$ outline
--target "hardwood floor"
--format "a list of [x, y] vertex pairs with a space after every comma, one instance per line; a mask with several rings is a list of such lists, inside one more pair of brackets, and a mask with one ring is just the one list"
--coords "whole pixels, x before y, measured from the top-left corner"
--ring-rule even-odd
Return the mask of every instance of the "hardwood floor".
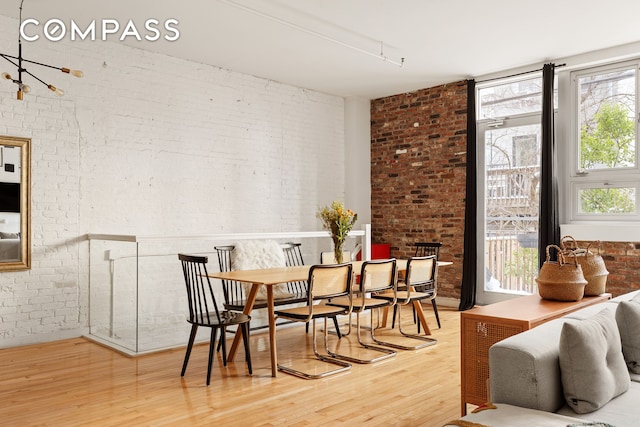
[[[131, 358], [82, 338], [30, 346], [0, 350], [0, 425], [5, 426], [51, 425], [56, 426], [174, 426], [227, 425], [250, 426], [326, 426], [349, 425], [388, 426], [440, 426], [460, 416], [460, 371], [459, 312], [451, 308], [440, 307], [442, 329], [438, 329], [431, 308], [424, 306], [433, 335], [439, 342], [434, 346], [415, 351], [399, 351], [396, 357], [371, 365], [354, 365], [350, 372], [318, 380], [304, 380], [280, 372], [277, 378], [270, 377], [270, 369], [267, 331], [252, 333], [253, 376], [248, 376], [243, 352], [239, 353], [237, 360], [226, 367], [222, 366], [220, 354], [216, 354], [210, 387], [205, 387], [207, 344], [194, 347], [185, 377], [179, 377], [185, 348]], [[278, 354], [281, 363], [294, 363], [299, 369], [306, 350], [311, 353], [311, 333], [305, 336], [303, 324], [278, 328]], [[355, 337], [351, 335], [340, 342], [340, 351], [356, 351]], [[391, 333], [386, 328], [380, 335]], [[410, 310], [405, 310], [406, 316], [411, 316]]]

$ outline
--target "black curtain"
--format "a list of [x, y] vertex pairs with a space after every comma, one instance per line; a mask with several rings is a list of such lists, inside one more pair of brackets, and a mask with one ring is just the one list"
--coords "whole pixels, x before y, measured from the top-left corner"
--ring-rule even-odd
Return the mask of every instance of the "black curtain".
[[554, 116], [554, 64], [545, 64], [543, 68], [542, 122], [542, 139], [541, 162], [539, 219], [538, 254], [540, 268], [546, 259], [546, 247], [550, 244], [559, 244], [560, 238], [560, 232], [558, 206], [558, 182], [557, 173]]
[[477, 229], [476, 225], [477, 211], [477, 196], [476, 177], [477, 173], [476, 160], [477, 155], [476, 136], [475, 80], [467, 80], [467, 146], [465, 220], [463, 261], [463, 270], [459, 311], [471, 309], [475, 305], [476, 299], [477, 269]]

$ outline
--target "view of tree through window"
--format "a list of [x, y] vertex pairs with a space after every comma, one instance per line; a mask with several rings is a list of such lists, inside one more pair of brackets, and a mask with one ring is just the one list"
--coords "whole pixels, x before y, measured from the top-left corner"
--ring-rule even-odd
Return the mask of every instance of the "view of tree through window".
[[[499, 298], [500, 293], [537, 293], [535, 280], [538, 270], [538, 246], [542, 91], [542, 79], [539, 73], [480, 83], [477, 90], [477, 135], [483, 170], [478, 192], [484, 195], [479, 203], [479, 210], [484, 216], [481, 226], [484, 238], [477, 248], [484, 253], [484, 280], [483, 299]], [[586, 69], [569, 71], [561, 77], [561, 83], [572, 86], [562, 88], [563, 109], [560, 113], [562, 127], [556, 137], [558, 152], [558, 168], [561, 175], [561, 208], [566, 215], [563, 221], [640, 221], [639, 199], [640, 183], [637, 137], [640, 120], [637, 95], [640, 59]], [[557, 92], [554, 101], [557, 110]]]
[[580, 165], [581, 169], [599, 169], [625, 167], [633, 166], [635, 162], [635, 124], [629, 113], [628, 108], [618, 104], [603, 102], [598, 110], [593, 116], [592, 123], [584, 123], [581, 129], [581, 136]]
[[[579, 141], [578, 146], [578, 176], [582, 182], [578, 187], [578, 200], [577, 213], [585, 215], [615, 215], [636, 213], [636, 187], [624, 185], [616, 175], [636, 167], [637, 162], [636, 143], [636, 64], [625, 67], [578, 74], [577, 81]], [[588, 176], [595, 173], [593, 179]]]

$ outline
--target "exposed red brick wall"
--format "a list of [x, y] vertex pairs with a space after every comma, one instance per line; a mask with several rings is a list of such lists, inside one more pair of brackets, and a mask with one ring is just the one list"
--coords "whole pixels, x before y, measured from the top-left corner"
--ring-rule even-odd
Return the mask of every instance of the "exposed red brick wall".
[[579, 248], [588, 248], [591, 252], [600, 254], [604, 261], [606, 267], [609, 274], [607, 278], [606, 291], [612, 293], [614, 297], [635, 290], [640, 289], [640, 243], [622, 242], [596, 242], [578, 241], [577, 244]]
[[[466, 85], [463, 81], [379, 99], [371, 101], [371, 139], [372, 223], [373, 243], [389, 243], [392, 257], [404, 258], [413, 255], [413, 244], [418, 241], [443, 241], [440, 260], [453, 261], [454, 265], [439, 270], [439, 295], [459, 299], [462, 274], [464, 231], [464, 205], [466, 178]], [[640, 243], [626, 242], [600, 242], [600, 251], [609, 272], [606, 290], [616, 296], [640, 288]], [[596, 250], [598, 242], [577, 242], [584, 248], [590, 243], [592, 250]]]
[[371, 129], [372, 233], [373, 243], [390, 243], [391, 256], [400, 258], [413, 255], [413, 244], [418, 241], [442, 241], [443, 245], [440, 255], [440, 260], [453, 261], [454, 265], [439, 270], [439, 296], [459, 298], [462, 275], [466, 170], [466, 119], [467, 99], [465, 82], [458, 82], [375, 100], [371, 101]]

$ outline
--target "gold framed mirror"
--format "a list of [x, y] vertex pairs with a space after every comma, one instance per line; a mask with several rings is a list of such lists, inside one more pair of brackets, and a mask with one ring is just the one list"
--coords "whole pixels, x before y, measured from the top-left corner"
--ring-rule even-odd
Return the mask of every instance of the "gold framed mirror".
[[27, 138], [0, 136], [0, 271], [28, 270], [31, 266], [30, 225], [30, 172], [31, 140]]

